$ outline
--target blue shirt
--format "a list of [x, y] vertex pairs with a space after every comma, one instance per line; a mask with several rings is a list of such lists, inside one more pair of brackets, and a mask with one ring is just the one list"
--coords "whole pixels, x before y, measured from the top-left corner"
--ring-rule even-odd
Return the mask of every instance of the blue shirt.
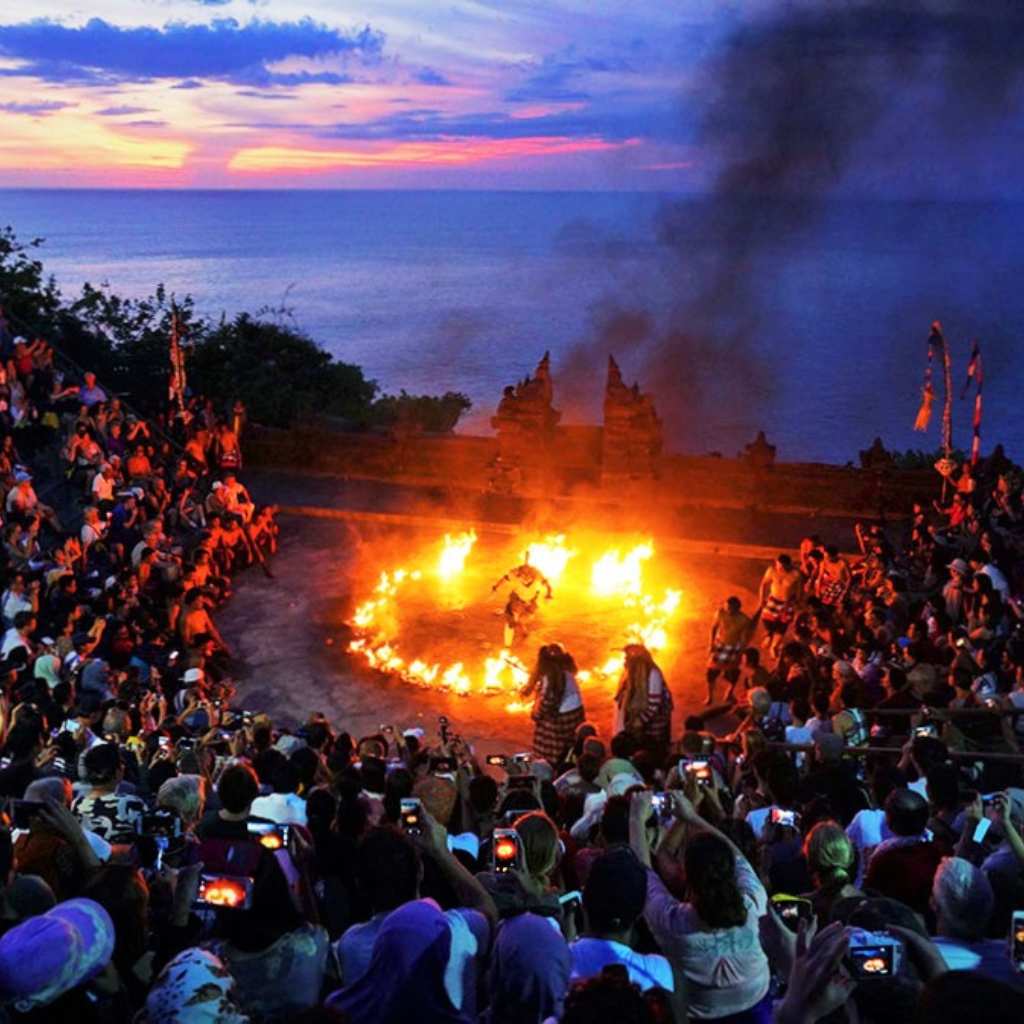
[[107, 394], [102, 388], [97, 385], [92, 387], [81, 386], [78, 395], [78, 400], [88, 407], [107, 401]]

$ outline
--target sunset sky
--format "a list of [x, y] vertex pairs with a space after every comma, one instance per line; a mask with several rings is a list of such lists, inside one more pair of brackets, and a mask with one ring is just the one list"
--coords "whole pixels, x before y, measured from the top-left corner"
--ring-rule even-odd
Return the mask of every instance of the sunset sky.
[[692, 13], [707, 8], [699, 3], [637, 3], [631, 0], [323, 0], [43, 0], [0, 1], [0, 186], [681, 188], [699, 171], [686, 137], [684, 109], [688, 66], [721, 28]]

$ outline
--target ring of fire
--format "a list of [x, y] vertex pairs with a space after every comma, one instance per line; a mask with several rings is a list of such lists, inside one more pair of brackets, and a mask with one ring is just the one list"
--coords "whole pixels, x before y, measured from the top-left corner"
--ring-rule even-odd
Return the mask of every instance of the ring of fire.
[[[568, 538], [565, 534], [523, 535], [503, 554], [506, 574], [496, 583], [485, 575], [487, 558], [478, 557], [477, 534], [469, 529], [422, 546], [396, 564], [372, 566], [377, 578], [370, 593], [358, 599], [348, 624], [352, 632], [347, 652], [371, 668], [415, 686], [444, 690], [463, 696], [478, 695], [504, 699], [507, 712], [520, 713], [530, 708], [518, 698], [539, 645], [557, 640], [577, 656], [579, 681], [585, 693], [599, 687], [614, 691], [622, 668], [622, 648], [628, 643], [641, 643], [661, 658], [673, 645], [683, 613], [682, 589], [654, 579], [654, 543], [647, 538], [630, 545], [609, 542], [606, 536], [581, 533]], [[536, 600], [537, 612], [526, 634], [509, 643], [499, 618], [514, 588], [523, 589], [514, 567], [528, 566], [552, 587], [553, 598]], [[435, 643], [416, 635], [410, 620], [436, 617], [454, 637], [449, 643]], [[481, 612], [496, 617], [484, 625], [484, 637], [459, 634], [466, 617]], [[410, 605], [419, 603], [421, 611], [415, 616], [407, 614]]]

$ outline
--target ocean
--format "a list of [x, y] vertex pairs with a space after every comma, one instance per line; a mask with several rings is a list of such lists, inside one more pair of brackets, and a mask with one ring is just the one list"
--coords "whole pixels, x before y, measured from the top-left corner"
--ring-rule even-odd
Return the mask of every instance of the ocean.
[[[550, 349], [563, 422], [598, 422], [608, 354], [615, 354], [628, 380], [653, 393], [665, 421], [668, 449], [733, 454], [763, 428], [783, 459], [847, 462], [879, 435], [890, 449], [937, 448], [939, 408], [927, 436], [913, 433], [932, 319], [943, 321], [955, 360], [955, 442], [969, 448], [971, 401], [958, 399], [973, 338], [981, 343], [985, 373], [984, 450], [1001, 440], [1011, 456], [1024, 459], [1024, 421], [1017, 413], [1024, 358], [1016, 339], [1024, 316], [1024, 289], [1020, 284], [1024, 207], [1012, 204], [833, 201], [813, 211], [781, 204], [766, 218], [771, 230], [752, 227], [703, 200], [644, 193], [0, 190], [0, 219], [22, 238], [44, 237], [40, 258], [68, 296], [88, 281], [127, 296], [145, 296], [160, 282], [177, 295], [192, 293], [200, 310], [212, 316], [264, 309], [301, 329], [339, 358], [358, 364], [388, 392], [464, 391], [475, 405], [459, 430], [484, 432], [504, 385], [525, 376]], [[671, 210], [672, 243], [665, 240]]]

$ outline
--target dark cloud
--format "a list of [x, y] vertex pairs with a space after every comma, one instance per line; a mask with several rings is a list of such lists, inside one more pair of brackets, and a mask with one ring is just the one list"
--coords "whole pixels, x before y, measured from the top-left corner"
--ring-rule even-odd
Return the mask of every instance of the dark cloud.
[[58, 101], [28, 101], [26, 102], [14, 102], [0, 103], [0, 111], [11, 114], [31, 116], [42, 116], [77, 105], [73, 103]]
[[424, 66], [412, 75], [414, 81], [422, 85], [435, 86], [447, 86], [451, 85], [450, 80], [436, 69], [430, 67]]
[[342, 84], [348, 77], [330, 72], [279, 74], [268, 71], [266, 66], [290, 57], [318, 58], [338, 55], [358, 57], [371, 62], [380, 57], [384, 35], [367, 27], [347, 33], [307, 18], [293, 22], [253, 21], [243, 25], [231, 18], [218, 19], [208, 24], [169, 23], [163, 27], [119, 27], [96, 17], [80, 27], [69, 27], [43, 18], [17, 24], [0, 25], [0, 55], [23, 62], [19, 68], [4, 70], [4, 74], [25, 74], [51, 81], [81, 84], [107, 84], [120, 81], [142, 82], [164, 78], [216, 78], [259, 87], [273, 84], [298, 85], [314, 82]]
[[112, 106], [100, 109], [95, 112], [98, 116], [115, 117], [140, 114], [152, 112], [152, 108], [128, 105], [122, 105], [118, 106]]

